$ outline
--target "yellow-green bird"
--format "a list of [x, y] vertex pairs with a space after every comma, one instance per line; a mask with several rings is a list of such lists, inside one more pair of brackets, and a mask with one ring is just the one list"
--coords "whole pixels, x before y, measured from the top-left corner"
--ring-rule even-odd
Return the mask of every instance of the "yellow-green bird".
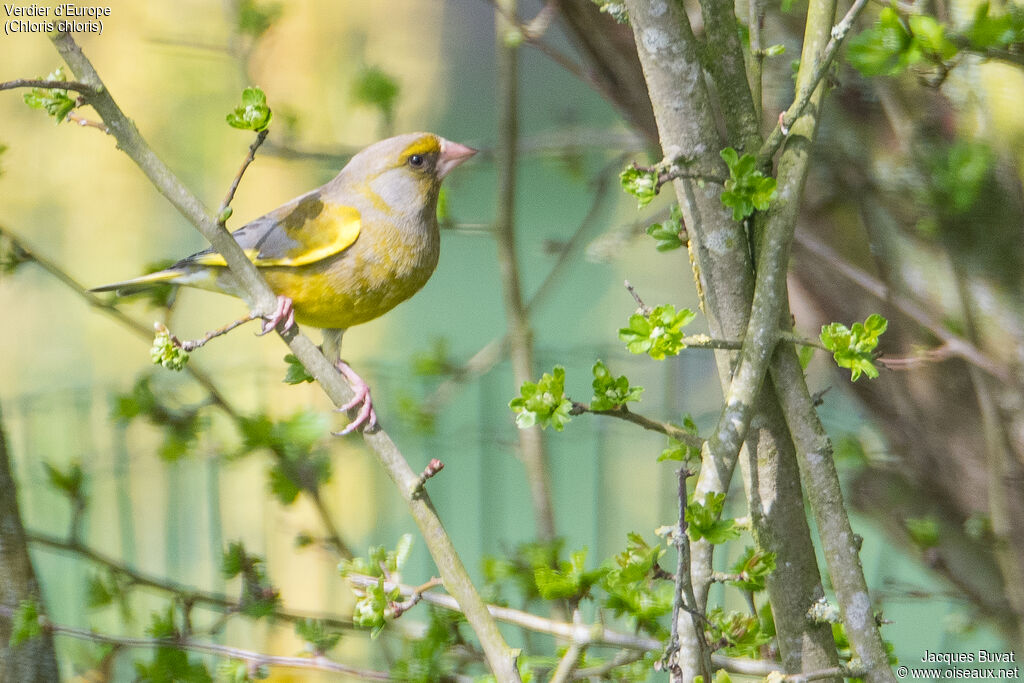
[[[438, 263], [440, 242], [436, 207], [442, 180], [450, 171], [476, 153], [475, 149], [423, 132], [397, 136], [372, 144], [355, 155], [334, 179], [234, 231], [232, 235], [259, 269], [278, 298], [277, 311], [264, 322], [264, 334], [280, 325], [284, 331], [297, 322], [324, 330], [324, 351], [352, 386], [356, 396], [342, 411], [361, 405], [358, 415], [342, 434], [361, 426], [372, 427], [377, 421], [367, 384], [340, 356], [341, 339], [347, 328], [377, 318], [417, 292], [426, 283]], [[207, 249], [187, 257], [165, 270], [91, 290], [128, 293], [159, 284], [188, 285], [238, 296], [242, 295], [221, 254]]]

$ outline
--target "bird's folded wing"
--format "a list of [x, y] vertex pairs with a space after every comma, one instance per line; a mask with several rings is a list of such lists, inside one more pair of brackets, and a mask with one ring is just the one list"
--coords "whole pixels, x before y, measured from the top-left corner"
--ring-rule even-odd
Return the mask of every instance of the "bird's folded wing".
[[[301, 266], [317, 262], [344, 251], [356, 241], [360, 232], [361, 220], [359, 211], [353, 207], [329, 202], [318, 189], [295, 200], [235, 231], [232, 235], [256, 266]], [[207, 250], [190, 256], [178, 265], [226, 266], [223, 257], [215, 251]]]

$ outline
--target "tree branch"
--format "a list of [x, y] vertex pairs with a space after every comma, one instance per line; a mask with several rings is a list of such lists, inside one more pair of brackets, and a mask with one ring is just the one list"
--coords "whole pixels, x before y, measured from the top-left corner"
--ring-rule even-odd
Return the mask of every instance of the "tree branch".
[[[202, 204], [154, 153], [103, 86], [100, 77], [69, 34], [61, 33], [52, 38], [55, 46], [76, 76], [93, 88], [93, 93], [83, 97], [100, 115], [121, 148], [151, 180], [156, 188], [203, 234], [224, 258], [251, 308], [266, 314], [276, 309], [276, 297], [240, 246], [223, 227], [214, 222]], [[472, 583], [441, 521], [425, 493], [416, 494], [417, 476], [389, 436], [381, 429], [363, 432], [364, 439], [371, 448], [406, 502], [445, 583], [446, 588], [458, 599], [470, 624], [480, 641], [492, 671], [502, 683], [519, 681], [515, 651], [509, 648]], [[352, 390], [315, 344], [294, 327], [281, 336], [302, 364], [319, 383], [336, 406], [345, 405], [353, 396]]]
[[[255, 665], [325, 671], [344, 674], [363, 680], [394, 680], [388, 673], [362, 669], [333, 661], [323, 655], [308, 657], [294, 657], [270, 655], [219, 644], [191, 640], [186, 637], [169, 639], [124, 637], [107, 635], [55, 623], [41, 616], [38, 621], [44, 632], [112, 646], [116, 648], [143, 648], [150, 649], [166, 647], [197, 652], [232, 659], [238, 659]], [[11, 619], [15, 612], [12, 608], [0, 605], [0, 617]]]
[[19, 88], [34, 88], [53, 89], [70, 90], [78, 92], [84, 95], [94, 95], [101, 91], [94, 85], [76, 81], [68, 81], [37, 79], [16, 79], [5, 82], [0, 82], [0, 91]]
[[571, 414], [576, 415], [587, 413], [615, 418], [630, 422], [648, 430], [658, 432], [684, 444], [698, 449], [702, 447], [706, 440], [682, 429], [670, 423], [658, 421], [651, 419], [631, 411], [625, 404], [612, 409], [602, 410], [592, 410], [589, 405], [577, 402], [573, 402]]

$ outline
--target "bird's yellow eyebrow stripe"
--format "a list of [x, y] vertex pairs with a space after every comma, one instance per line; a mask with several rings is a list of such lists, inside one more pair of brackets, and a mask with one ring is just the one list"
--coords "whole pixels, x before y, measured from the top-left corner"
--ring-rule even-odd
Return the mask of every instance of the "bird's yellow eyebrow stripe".
[[409, 156], [416, 154], [424, 155], [431, 153], [436, 153], [440, 152], [440, 144], [437, 138], [431, 135], [425, 135], [406, 147], [402, 152], [400, 156], [403, 163]]

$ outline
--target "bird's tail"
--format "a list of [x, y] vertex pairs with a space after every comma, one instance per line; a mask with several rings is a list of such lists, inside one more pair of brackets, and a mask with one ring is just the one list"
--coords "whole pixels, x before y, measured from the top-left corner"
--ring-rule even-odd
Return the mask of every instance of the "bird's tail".
[[127, 295], [162, 284], [174, 284], [187, 273], [183, 271], [175, 269], [167, 269], [124, 281], [113, 283], [90, 289], [89, 292], [98, 292], [115, 291], [119, 295]]

